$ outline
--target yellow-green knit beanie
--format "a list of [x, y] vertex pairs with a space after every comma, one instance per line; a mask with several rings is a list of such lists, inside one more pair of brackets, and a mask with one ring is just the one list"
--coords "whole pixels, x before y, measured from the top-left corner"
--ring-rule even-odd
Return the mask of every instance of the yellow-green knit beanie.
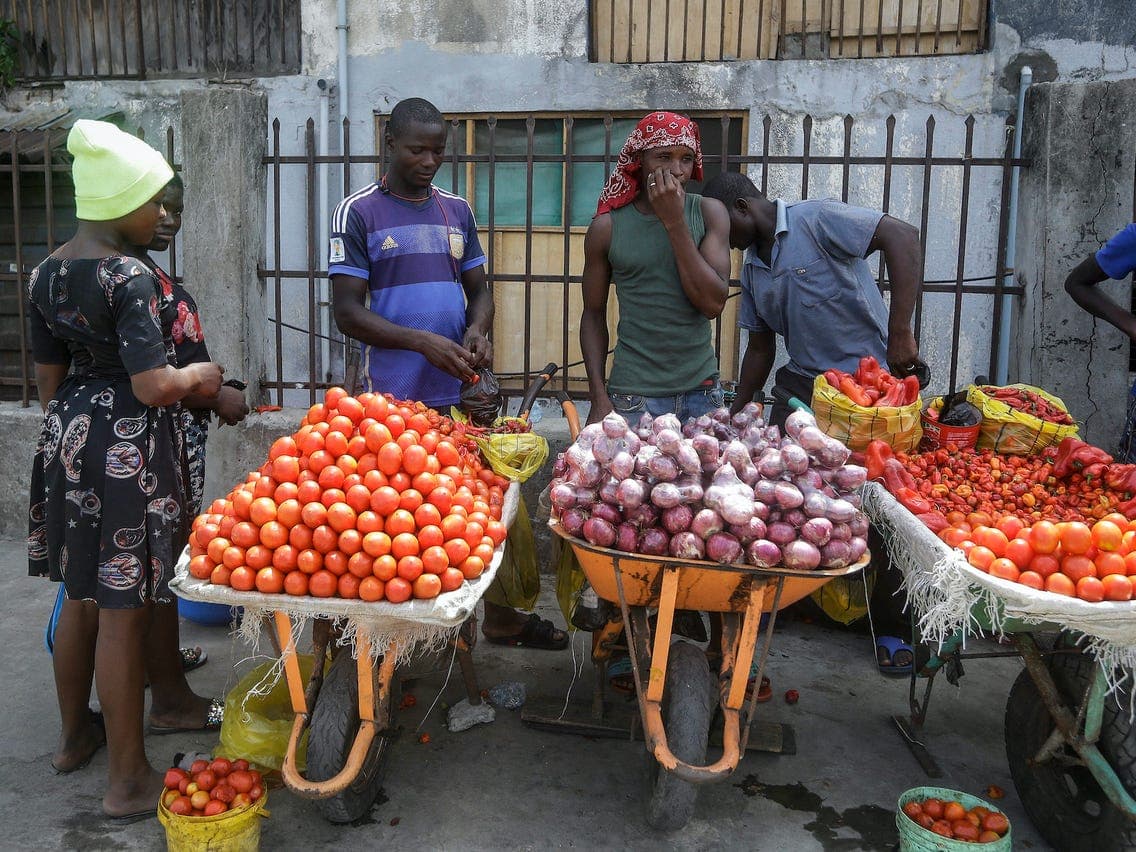
[[159, 152], [143, 141], [106, 122], [87, 120], [77, 120], [69, 133], [67, 146], [74, 159], [72, 170], [75, 192], [77, 219], [91, 221], [104, 221], [116, 219], [134, 211], [158, 194], [174, 175], [173, 171]]

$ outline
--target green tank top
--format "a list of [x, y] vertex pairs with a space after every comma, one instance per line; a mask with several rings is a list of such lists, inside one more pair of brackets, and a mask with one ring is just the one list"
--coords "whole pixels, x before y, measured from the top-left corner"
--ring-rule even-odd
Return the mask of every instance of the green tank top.
[[[608, 384], [609, 392], [647, 396], [669, 396], [695, 389], [705, 380], [718, 377], [718, 365], [711, 343], [711, 322], [691, 304], [681, 287], [676, 262], [667, 232], [657, 216], [642, 214], [631, 204], [612, 211], [612, 235], [608, 255], [619, 306], [616, 347]], [[700, 195], [686, 194], [683, 212], [695, 244], [700, 245], [705, 234]]]

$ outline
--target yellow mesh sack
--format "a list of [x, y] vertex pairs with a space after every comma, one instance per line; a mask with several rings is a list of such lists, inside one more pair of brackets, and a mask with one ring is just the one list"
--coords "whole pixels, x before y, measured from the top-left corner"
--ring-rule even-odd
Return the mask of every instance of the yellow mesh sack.
[[899, 407], [865, 407], [855, 404], [845, 395], [831, 386], [822, 374], [815, 377], [811, 406], [819, 428], [831, 437], [841, 441], [854, 451], [863, 451], [872, 440], [886, 441], [895, 451], [914, 452], [922, 436], [920, 413], [922, 406], [921, 397], [910, 405]]
[[[972, 385], [967, 388], [967, 401], [979, 409], [983, 417], [977, 443], [977, 449], [991, 449], [999, 453], [1015, 455], [1029, 455], [1059, 442], [1067, 437], [1079, 435], [1077, 425], [1062, 425], [1050, 422], [1014, 408], [986, 394], [978, 386]], [[1013, 384], [1006, 387], [1031, 391], [1067, 412], [1067, 408], [1061, 399], [1039, 388], [1023, 384]]]
[[549, 446], [546, 439], [539, 435], [530, 433], [500, 434], [496, 433], [474, 438], [483, 455], [497, 474], [524, 483], [544, 464], [549, 454]]
[[830, 619], [840, 624], [849, 625], [862, 618], [868, 613], [868, 602], [874, 588], [876, 577], [875, 572], [866, 572], [848, 577], [837, 577], [810, 594], [812, 599]]

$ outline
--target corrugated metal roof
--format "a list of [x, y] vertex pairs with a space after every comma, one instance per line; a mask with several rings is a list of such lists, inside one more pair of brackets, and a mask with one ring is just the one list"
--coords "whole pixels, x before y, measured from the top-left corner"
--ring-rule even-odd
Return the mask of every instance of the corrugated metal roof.
[[123, 117], [121, 113], [90, 112], [78, 111], [62, 104], [32, 106], [17, 112], [0, 112], [0, 159], [11, 161], [13, 143], [21, 160], [41, 161], [44, 149], [52, 150], [65, 144], [67, 134], [75, 121], [85, 118], [114, 121]]

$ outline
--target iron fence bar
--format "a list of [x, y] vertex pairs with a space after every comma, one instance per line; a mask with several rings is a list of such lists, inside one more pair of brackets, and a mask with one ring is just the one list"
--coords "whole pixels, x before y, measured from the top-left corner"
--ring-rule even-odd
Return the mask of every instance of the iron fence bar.
[[[572, 115], [566, 115], [564, 122], [564, 147], [568, 154], [563, 177], [564, 194], [562, 219], [564, 232], [562, 269], [563, 273], [562, 296], [562, 313], [561, 364], [567, 366], [569, 355], [569, 328], [571, 261], [571, 239], [574, 166], [574, 120]], [[567, 371], [563, 370], [560, 375], [559, 380], [564, 391], [568, 391]]]
[[[963, 290], [962, 281], [965, 269], [966, 247], [966, 239], [970, 193], [971, 167], [964, 161], [962, 182], [958, 258], [956, 272], [956, 284], [952, 332], [952, 346], [949, 388], [953, 391], [957, 386], [958, 346], [960, 335]], [[965, 123], [966, 127], [965, 154], [969, 155], [972, 149], [974, 124], [975, 120], [973, 115], [969, 115]]]
[[[129, 0], [119, 0], [120, 6], [120, 13], [118, 17], [119, 29], [119, 42], [124, 70], [129, 68], [129, 44], [126, 34], [126, 5]], [[109, 26], [109, 14], [108, 16], [108, 28]]]
[[927, 284], [925, 280], [927, 259], [927, 247], [929, 220], [929, 203], [931, 187], [934, 131], [936, 123], [933, 116], [929, 116], [926, 123], [925, 144], [925, 164], [923, 170], [922, 201], [921, 208], [920, 241], [922, 264], [914, 317], [914, 331], [917, 343], [921, 341], [921, 328], [923, 301], [923, 295]]
[[850, 114], [846, 114], [843, 121], [844, 132], [843, 147], [842, 172], [842, 183], [841, 198], [842, 202], [847, 203], [849, 195], [850, 176], [852, 132], [854, 124], [854, 119]]
[[768, 195], [768, 176], [770, 159], [769, 152], [770, 139], [772, 120], [770, 116], [766, 115], [763, 119], [763, 129], [762, 152], [760, 160], [762, 167], [761, 190], [763, 195]]
[[[277, 269], [265, 268], [258, 270], [258, 277], [262, 279], [273, 279], [277, 276], [287, 280], [302, 280], [308, 277], [307, 269]], [[964, 292], [971, 293], [992, 294], [995, 290], [994, 284], [978, 285], [972, 282], [995, 281], [995, 274], [978, 276], [967, 276], [963, 278]], [[953, 293], [957, 284], [957, 277], [933, 279], [924, 282], [928, 292]], [[534, 273], [528, 278], [535, 284], [560, 284], [565, 278], [559, 273]], [[496, 279], [501, 282], [511, 282], [522, 283], [527, 279], [523, 272], [516, 273], [498, 273]], [[1013, 295], [1019, 295], [1025, 292], [1025, 287], [1021, 285], [1003, 286], [1003, 292]], [[582, 283], [582, 275], [571, 275], [567, 278], [571, 284]], [[0, 273], [0, 280], [14, 280], [14, 273]], [[731, 279], [731, 287], [740, 286], [738, 279]], [[889, 282], [885, 278], [885, 291]]]
[[[998, 274], [995, 280], [996, 290], [991, 328], [991, 343], [988, 375], [994, 378], [998, 372], [995, 368], [998, 361], [997, 353], [1001, 342], [1001, 322], [1003, 311], [1003, 290], [1007, 268], [1008, 236], [1008, 217], [1003, 215], [999, 217], [999, 228], [996, 255], [996, 267]], [[1008, 211], [1012, 169], [1013, 133], [1017, 131], [1012, 119], [1007, 118], [1007, 132], [1004, 136], [1005, 142], [1005, 158], [1006, 164], [1003, 170], [1001, 184], [1000, 211]]]
[[[526, 142], [528, 159], [526, 181], [525, 234], [525, 271], [524, 294], [524, 339], [527, 343], [531, 341], [532, 319], [532, 276], [533, 202], [533, 165], [535, 118], [531, 115], [526, 118]], [[526, 384], [531, 372], [531, 355], [530, 346], [526, 345], [524, 349], [523, 360]]]
[[15, 244], [17, 307], [19, 326], [18, 336], [21, 354], [21, 402], [23, 407], [28, 407], [30, 398], [31, 371], [28, 356], [26, 295], [24, 284], [24, 263], [21, 212], [20, 171], [18, 154], [17, 133], [12, 133], [10, 137], [10, 151], [14, 168], [11, 187], [13, 210], [13, 231]]
[[689, 25], [689, 4], [690, 0], [683, 0], [682, 39], [682, 61], [688, 61]]
[[49, 134], [43, 134], [44, 182], [46, 215], [47, 237], [48, 254], [56, 248], [55, 238], [54, 205], [53, 193], [54, 189], [53, 170], [47, 166], [51, 163], [52, 157]]
[[[273, 241], [275, 277], [274, 307], [277, 318], [282, 315], [282, 277], [280, 269], [283, 265], [281, 255], [281, 168], [279, 159], [280, 153], [280, 121], [275, 117], [272, 124], [272, 152], [274, 159], [271, 166], [273, 191]], [[282, 329], [278, 323], [275, 330], [275, 357], [277, 377], [282, 378], [283, 374]], [[278, 389], [276, 405], [283, 406], [283, 389]]]
[[[1003, 157], [955, 157], [935, 157], [932, 164], [936, 166], [959, 166], [965, 162], [973, 167], [1003, 168], [1004, 162]], [[769, 155], [765, 157], [754, 155], [730, 155], [730, 161], [742, 164], [768, 163], [774, 165], [801, 165], [801, 155]], [[821, 155], [810, 154], [810, 165], [838, 166], [843, 164], [843, 154]], [[925, 161], [924, 156], [892, 156], [891, 161], [893, 166], [923, 167]], [[852, 165], [867, 166], [884, 166], [887, 162], [886, 155], [852, 157]], [[564, 154], [533, 154], [533, 162], [541, 164], [562, 164], [567, 160]], [[498, 154], [495, 159], [497, 163], [528, 163], [528, 156], [521, 154]], [[343, 161], [339, 154], [315, 155], [314, 162], [318, 164], [325, 163], [339, 164]], [[488, 155], [459, 155], [459, 163], [489, 163]], [[308, 158], [299, 155], [281, 156], [280, 162], [285, 165], [305, 165]], [[605, 161], [603, 155], [581, 155], [575, 158], [576, 163], [600, 163]], [[380, 157], [373, 155], [361, 155], [354, 158], [355, 163], [379, 163]], [[1029, 168], [1031, 161], [1026, 157], [1012, 159], [1011, 165]], [[7, 168], [0, 164], [0, 172]]]
[[[170, 275], [173, 280], [178, 281], [176, 256], [177, 248], [177, 236], [175, 235], [171, 240], [168, 249], [169, 259]], [[174, 131], [172, 126], [167, 126], [166, 137], [167, 161], [173, 168], [174, 160]], [[175, 167], [175, 172], [178, 171]]]
[[[892, 177], [894, 134], [896, 120], [894, 115], [889, 115], [886, 121], [885, 157], [883, 191], [881, 209], [886, 216], [890, 213], [891, 179]], [[878, 277], [878, 285], [882, 288], [886, 275], [885, 270], [886, 262], [881, 251], [879, 260]]]
[[[670, 53], [669, 49], [670, 43], [670, 37], [669, 26], [664, 39], [664, 51], [663, 56], [664, 62], [670, 62]], [[669, 23], [671, 19], [670, 16], [671, 0], [665, 0], [664, 15], [665, 13], [665, 20]], [[565, 381], [566, 383], [566, 376], [564, 376]]]
[[[315, 157], [314, 120], [309, 117], [305, 125], [305, 149], [308, 154], [308, 160], [306, 166], [306, 198], [307, 220], [306, 226], [308, 277], [308, 297], [309, 375], [317, 376], [317, 338], [313, 332], [317, 325], [316, 280], [316, 236], [315, 225], [317, 200], [315, 189]], [[317, 399], [313, 388], [310, 398], [311, 404], [315, 404]]]
[[956, 18], [956, 47], [960, 47], [962, 43], [963, 23], [963, 10], [964, 4], [963, 0], [960, 0], [957, 7]]
[[803, 119], [802, 123], [803, 141], [802, 156], [800, 161], [801, 165], [801, 196], [803, 200], [809, 197], [808, 190], [811, 138], [813, 121], [811, 115], [806, 115]]
[[489, 116], [486, 121], [489, 141], [489, 153], [490, 159], [488, 179], [488, 239], [489, 243], [488, 254], [488, 268], [489, 286], [494, 289], [496, 282], [496, 227], [495, 204], [496, 180], [496, 130], [497, 120], [495, 116]]

